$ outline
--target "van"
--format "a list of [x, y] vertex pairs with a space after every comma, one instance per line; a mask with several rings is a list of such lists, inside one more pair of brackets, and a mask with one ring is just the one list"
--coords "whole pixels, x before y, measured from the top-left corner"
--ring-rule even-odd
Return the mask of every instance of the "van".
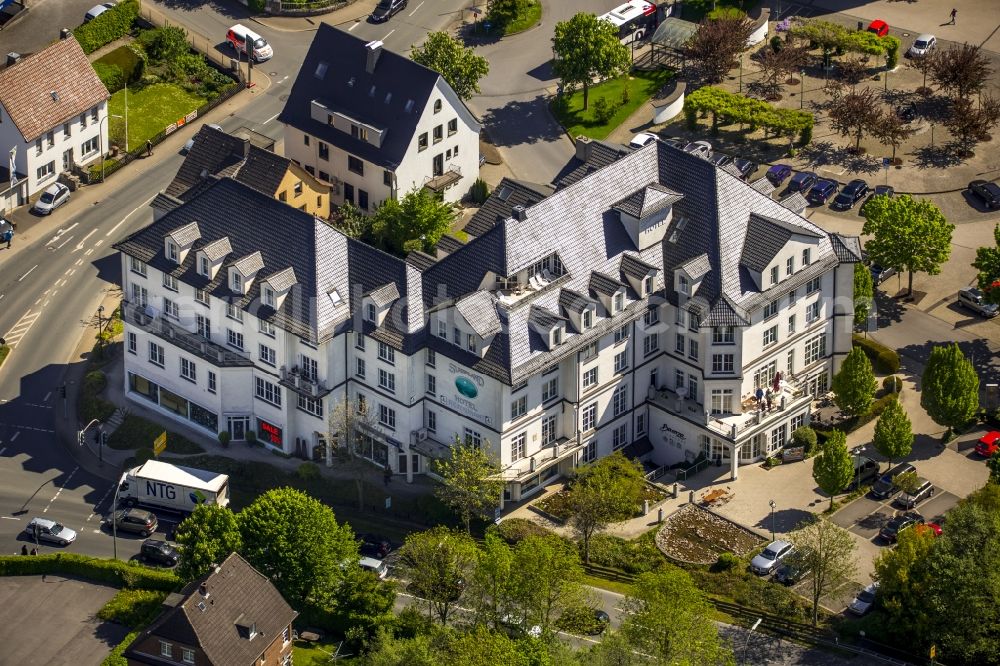
[[958, 303], [968, 309], [984, 317], [990, 318], [998, 314], [998, 306], [985, 300], [983, 293], [979, 289], [973, 288], [963, 288], [958, 293]]
[[908, 493], [903, 493], [897, 500], [898, 504], [905, 509], [914, 509], [921, 501], [934, 496], [935, 489], [932, 483], [926, 479], [920, 478], [916, 489], [912, 494]]
[[249, 39], [252, 45], [253, 53], [252, 57], [255, 62], [262, 62], [270, 59], [273, 55], [272, 47], [259, 35], [241, 24], [236, 24], [228, 30], [226, 38], [228, 43], [238, 55], [245, 53], [247, 40]]
[[381, 560], [369, 557], [361, 557], [359, 563], [362, 569], [372, 572], [380, 579], [384, 579], [388, 573], [388, 566]]
[[879, 475], [880, 468], [878, 462], [865, 456], [852, 453], [851, 457], [853, 465], [852, 474], [852, 478], [845, 491], [852, 491], [867, 483], [876, 480]]

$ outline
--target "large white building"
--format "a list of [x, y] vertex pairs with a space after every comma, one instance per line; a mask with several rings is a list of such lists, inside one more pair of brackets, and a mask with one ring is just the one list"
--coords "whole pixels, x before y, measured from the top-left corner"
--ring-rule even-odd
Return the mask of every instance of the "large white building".
[[[363, 403], [378, 423], [367, 434], [371, 460], [406, 475], [427, 472], [428, 459], [442, 457], [456, 437], [487, 447], [501, 462], [508, 500], [519, 500], [551, 478], [619, 449], [661, 466], [708, 457], [735, 463], [760, 459], [808, 417], [809, 394], [823, 391], [836, 361], [850, 346], [852, 263], [860, 259], [857, 239], [831, 235], [703, 159], [654, 143], [585, 176], [530, 205], [519, 205], [479, 229], [482, 234], [438, 259], [417, 253], [403, 261], [348, 238], [326, 223], [229, 179], [222, 179], [116, 246], [122, 252], [126, 319], [126, 386], [129, 397], [203, 428], [208, 436], [224, 429], [240, 440], [248, 430], [287, 453], [308, 454], [328, 437], [327, 417], [344, 396]], [[742, 399], [784, 374], [773, 412], [752, 415]], [[506, 193], [498, 190], [489, 208], [496, 213]]]
[[284, 154], [322, 181], [333, 185], [333, 202], [337, 205], [349, 201], [364, 211], [372, 211], [385, 200], [400, 198], [412, 189], [425, 187], [441, 194], [447, 202], [460, 200], [478, 177], [480, 124], [441, 75], [405, 57], [384, 49], [381, 41], [367, 42], [321, 22], [278, 121], [285, 124]]
[[27, 203], [27, 198], [54, 183], [59, 174], [98, 159], [102, 150], [108, 150], [107, 101], [110, 96], [77, 41], [70, 33], [40, 52], [19, 59], [0, 71], [0, 148], [5, 164], [15, 164], [15, 172], [26, 177], [21, 187], [12, 187], [0, 204], [0, 209], [10, 209]]

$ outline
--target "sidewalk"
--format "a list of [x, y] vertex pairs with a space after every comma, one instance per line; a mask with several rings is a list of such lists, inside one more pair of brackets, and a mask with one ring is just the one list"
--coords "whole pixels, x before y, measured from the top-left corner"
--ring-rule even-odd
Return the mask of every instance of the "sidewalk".
[[340, 9], [321, 15], [310, 17], [276, 16], [259, 16], [250, 18], [249, 20], [275, 30], [286, 32], [300, 32], [316, 30], [320, 22], [335, 26], [350, 23], [363, 21], [371, 14], [377, 4], [377, 0], [356, 0], [356, 1]]

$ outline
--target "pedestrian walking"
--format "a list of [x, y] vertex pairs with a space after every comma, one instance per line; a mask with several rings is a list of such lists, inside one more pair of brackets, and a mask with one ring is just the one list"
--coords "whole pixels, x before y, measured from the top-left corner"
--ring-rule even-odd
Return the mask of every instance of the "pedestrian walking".
[[13, 235], [13, 229], [7, 229], [0, 238], [1, 239], [6, 242], [7, 249], [10, 249], [11, 247]]
[[950, 16], [950, 23], [951, 25], [955, 25], [956, 23], [957, 9], [953, 8], [951, 11]]
[[26, 545], [22, 543], [21, 554], [23, 556], [27, 556], [28, 554], [28, 550]]
[[152, 145], [151, 140], [147, 139], [146, 144], [147, 157], [152, 155]]

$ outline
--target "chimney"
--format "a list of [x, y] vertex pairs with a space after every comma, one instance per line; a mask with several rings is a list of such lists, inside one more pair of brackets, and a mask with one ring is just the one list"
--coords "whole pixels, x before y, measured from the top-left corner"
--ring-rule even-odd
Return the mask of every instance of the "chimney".
[[379, 40], [368, 42], [365, 46], [367, 52], [366, 67], [366, 72], [369, 74], [373, 74], [383, 46], [383, 42]]
[[207, 598], [209, 595], [206, 583], [202, 582], [199, 586], [198, 590], [200, 595], [203, 597]]
[[590, 152], [591, 138], [582, 135], [577, 137], [575, 146], [576, 150], [575, 155], [577, 159], [585, 162], [589, 156]]
[[22, 55], [16, 52], [11, 52], [7, 54], [6, 61], [6, 65], [9, 66], [16, 64], [20, 61]]
[[524, 221], [526, 218], [526, 208], [522, 205], [517, 205], [512, 208], [512, 217], [517, 221]]
[[243, 140], [243, 147], [242, 154], [244, 159], [247, 158], [250, 151], [251, 143], [248, 137]]
[[63, 40], [67, 39], [71, 34], [71, 30], [67, 28], [64, 28], [60, 30], [60, 39]]

